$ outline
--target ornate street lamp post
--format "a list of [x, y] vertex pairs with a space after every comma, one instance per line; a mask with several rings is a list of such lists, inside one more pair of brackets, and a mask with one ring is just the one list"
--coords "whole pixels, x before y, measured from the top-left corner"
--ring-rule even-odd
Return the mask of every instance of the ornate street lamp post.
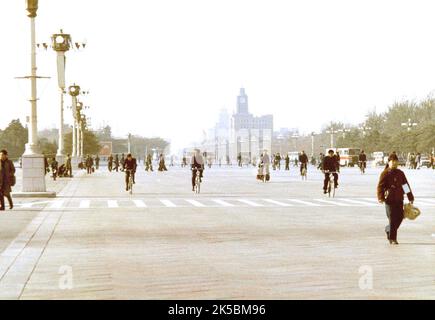
[[74, 85], [70, 86], [69, 89], [69, 94], [71, 95], [72, 99], [72, 110], [74, 121], [73, 125], [72, 140], [72, 155], [73, 159], [77, 157], [78, 154], [77, 149], [77, 140], [78, 142], [77, 135], [77, 130], [78, 126], [77, 125], [78, 121], [77, 114], [77, 98], [80, 94], [80, 86], [74, 84]]
[[311, 157], [315, 156], [314, 155], [314, 144], [315, 132], [312, 132], [311, 135]]
[[28, 124], [28, 139], [22, 159], [23, 173], [22, 194], [25, 196], [55, 196], [54, 192], [48, 193], [46, 191], [45, 174], [45, 166], [44, 157], [40, 152], [37, 133], [37, 81], [36, 50], [36, 36], [35, 19], [37, 15], [38, 5], [38, 0], [26, 0], [28, 15], [30, 19], [31, 33], [31, 75], [25, 78], [30, 78], [31, 82], [31, 96], [30, 100], [31, 106]]
[[65, 82], [65, 65], [66, 61], [65, 52], [69, 51], [71, 46], [71, 36], [68, 34], [64, 34], [62, 30], [60, 30], [60, 33], [52, 35], [52, 46], [53, 50], [57, 52], [57, 62], [58, 82], [58, 86], [60, 90], [60, 112], [59, 135], [59, 140], [57, 154], [58, 160], [61, 164], [63, 161], [63, 138], [64, 116], [64, 106]]

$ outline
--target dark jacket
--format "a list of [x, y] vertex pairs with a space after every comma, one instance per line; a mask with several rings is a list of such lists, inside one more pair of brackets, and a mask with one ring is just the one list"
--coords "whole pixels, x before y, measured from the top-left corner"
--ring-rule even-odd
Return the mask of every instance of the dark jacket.
[[336, 172], [338, 168], [338, 165], [336, 156], [331, 156], [333, 157], [327, 156], [325, 156], [322, 163], [322, 167], [324, 171]]
[[124, 166], [125, 170], [132, 170], [134, 172], [136, 171], [137, 165], [137, 160], [134, 158], [133, 157], [130, 161], [127, 157], [124, 162]]
[[414, 201], [414, 197], [407, 180], [405, 174], [399, 169], [391, 169], [387, 168], [381, 173], [377, 189], [377, 196], [379, 201], [384, 201], [388, 204], [394, 203], [403, 202], [404, 198], [405, 189], [408, 189], [407, 196], [409, 201]]
[[367, 160], [367, 157], [365, 153], [363, 155], [362, 152], [359, 156], [359, 161], [364, 162], [368, 161]]
[[309, 160], [308, 159], [307, 155], [304, 153], [305, 154], [300, 154], [299, 157], [299, 162], [304, 163], [302, 164], [307, 164]]
[[8, 193], [12, 191], [11, 187], [13, 179], [14, 179], [15, 172], [15, 168], [13, 162], [10, 160], [6, 160], [4, 161], [0, 161], [1, 164], [0, 169], [0, 187], [3, 193]]

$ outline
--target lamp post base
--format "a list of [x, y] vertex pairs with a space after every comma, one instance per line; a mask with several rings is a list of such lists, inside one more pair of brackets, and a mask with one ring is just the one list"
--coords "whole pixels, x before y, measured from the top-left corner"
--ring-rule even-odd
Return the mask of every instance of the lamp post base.
[[56, 154], [56, 159], [59, 165], [59, 167], [65, 163], [66, 157], [65, 155], [59, 154], [57, 156]]
[[22, 180], [22, 193], [46, 193], [45, 172], [45, 165], [44, 156], [39, 154], [28, 155], [24, 154], [22, 157], [23, 177]]

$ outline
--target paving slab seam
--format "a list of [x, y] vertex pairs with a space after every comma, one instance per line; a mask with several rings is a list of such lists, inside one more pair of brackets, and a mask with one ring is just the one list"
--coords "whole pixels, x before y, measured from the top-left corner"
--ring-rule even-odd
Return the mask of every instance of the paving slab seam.
[[[40, 239], [35, 240], [40, 233], [44, 233], [44, 229], [56, 213], [48, 210], [46, 205], [41, 211], [27, 226], [25, 230], [16, 237], [2, 253], [0, 257], [5, 257], [10, 259], [0, 261], [0, 298], [7, 299], [19, 299], [39, 260], [48, 242], [49, 241], [41, 241], [44, 243], [33, 248], [30, 244], [34, 241], [40, 241]], [[19, 283], [21, 282], [16, 280], [25, 276], [24, 270], [28, 269], [28, 265], [33, 261], [36, 255], [36, 261], [32, 268], [29, 276], [25, 279], [24, 283]], [[65, 191], [70, 189], [78, 184], [78, 180], [73, 180], [62, 189], [61, 193], [65, 194]], [[58, 216], [55, 224], [56, 227], [60, 217]], [[38, 255], [38, 248], [43, 246]], [[23, 264], [19, 264], [20, 260], [24, 260]], [[4, 263], [6, 266], [1, 267]], [[55, 226], [52, 230], [54, 232]], [[14, 248], [18, 245], [18, 248]]]

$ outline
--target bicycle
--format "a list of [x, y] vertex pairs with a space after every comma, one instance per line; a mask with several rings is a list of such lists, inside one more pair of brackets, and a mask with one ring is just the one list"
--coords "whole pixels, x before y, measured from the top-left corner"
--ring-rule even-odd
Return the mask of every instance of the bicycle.
[[325, 175], [327, 173], [329, 173], [329, 179], [327, 187], [327, 192], [329, 197], [331, 197], [331, 192], [332, 194], [333, 199], [335, 196], [336, 187], [335, 186], [334, 175], [339, 173], [335, 172], [325, 171]]
[[302, 181], [303, 180], [307, 180], [307, 168], [306, 164], [304, 165], [302, 165], [301, 172]]
[[361, 174], [365, 174], [366, 163], [361, 161], [359, 161], [359, 166], [361, 173]]
[[194, 191], [197, 195], [198, 194], [200, 193], [200, 189], [201, 181], [200, 172], [198, 168], [193, 168], [192, 170], [195, 175], [195, 180]]
[[[270, 175], [267, 171], [266, 167], [262, 162], [259, 166], [259, 170], [257, 175], [257, 179], [260, 180], [265, 183], [269, 181], [270, 179]], [[265, 170], [266, 172], [264, 172]]]
[[129, 175], [127, 186], [127, 188], [129, 192], [130, 195], [134, 194], [133, 193], [133, 170], [129, 169], [130, 170], [125, 170], [126, 174], [128, 173]]

